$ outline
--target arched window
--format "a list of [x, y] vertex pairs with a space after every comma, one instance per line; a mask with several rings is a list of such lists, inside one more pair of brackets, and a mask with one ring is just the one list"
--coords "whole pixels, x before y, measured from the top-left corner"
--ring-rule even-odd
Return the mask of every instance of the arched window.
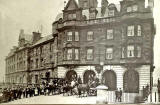
[[102, 76], [102, 83], [108, 87], [108, 91], [109, 89], [111, 91], [116, 90], [116, 81], [117, 83], [116, 78], [117, 80], [115, 72], [110, 70], [108, 70], [104, 72]]
[[67, 79], [69, 83], [70, 82], [74, 79], [77, 79], [77, 73], [73, 70], [71, 70], [67, 72], [66, 75], [66, 81]]
[[96, 75], [94, 71], [88, 70], [84, 73], [83, 78], [83, 80], [84, 84], [88, 83], [90, 79], [92, 81], [94, 79], [95, 75]]
[[125, 92], [130, 93], [138, 93], [139, 91], [139, 75], [137, 71], [133, 70], [127, 70], [129, 71], [125, 72], [123, 79], [124, 81], [123, 85], [124, 89]]

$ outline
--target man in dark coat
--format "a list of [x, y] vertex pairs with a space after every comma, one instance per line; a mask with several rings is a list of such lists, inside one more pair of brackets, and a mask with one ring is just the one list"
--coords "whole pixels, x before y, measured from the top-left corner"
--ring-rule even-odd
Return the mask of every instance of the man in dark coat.
[[119, 93], [119, 97], [118, 98], [119, 102], [121, 102], [122, 92], [121, 88], [120, 87]]
[[115, 100], [117, 103], [119, 91], [117, 90], [119, 89], [116, 89], [115, 94], [116, 97]]

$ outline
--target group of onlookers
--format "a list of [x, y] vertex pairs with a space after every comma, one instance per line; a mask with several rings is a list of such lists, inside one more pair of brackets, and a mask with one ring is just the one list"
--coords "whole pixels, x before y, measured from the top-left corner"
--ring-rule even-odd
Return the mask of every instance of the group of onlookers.
[[4, 88], [2, 92], [3, 96], [2, 94], [3, 100], [4, 101], [6, 102], [15, 100], [23, 98], [27, 98], [40, 95], [43, 94], [44, 94], [42, 90], [43, 88], [39, 86], [28, 86], [26, 87], [19, 86], [15, 87], [9, 88]]

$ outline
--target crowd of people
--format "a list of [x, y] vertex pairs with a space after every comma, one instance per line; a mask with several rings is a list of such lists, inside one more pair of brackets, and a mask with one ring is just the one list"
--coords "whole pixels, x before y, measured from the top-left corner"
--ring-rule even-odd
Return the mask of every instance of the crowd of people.
[[2, 92], [3, 96], [3, 101], [9, 102], [7, 101], [12, 101], [23, 98], [27, 98], [40, 95], [44, 94], [43, 89], [42, 87], [38, 86], [29, 86], [25, 87], [19, 86], [15, 86], [17, 87], [8, 88], [4, 88]]
[[[59, 94], [63, 93], [63, 96], [65, 92], [70, 91], [71, 96], [73, 93], [79, 93], [78, 91], [76, 92], [74, 89], [75, 86], [78, 82], [78, 84], [82, 84], [82, 82], [80, 78], [77, 79], [73, 79], [71, 82], [65, 81], [67, 80], [61, 81], [63, 80], [58, 81], [46, 82], [43, 81], [41, 85], [36, 85], [20, 86], [16, 86], [9, 88], [4, 88], [2, 92], [3, 96], [3, 102], [7, 102], [16, 100], [24, 98], [28, 98], [41, 95], [54, 95], [55, 93], [55, 92]], [[115, 90], [116, 101], [119, 100], [117, 101], [121, 102], [122, 92], [121, 88], [120, 90]], [[95, 80], [94, 81], [89, 80], [88, 83], [90, 88], [93, 87], [97, 88], [96, 87], [98, 82], [99, 84], [99, 82], [95, 77]]]

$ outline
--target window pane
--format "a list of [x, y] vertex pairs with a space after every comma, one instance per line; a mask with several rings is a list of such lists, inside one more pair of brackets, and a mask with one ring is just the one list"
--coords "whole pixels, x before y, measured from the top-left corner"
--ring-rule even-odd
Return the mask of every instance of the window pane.
[[113, 39], [113, 29], [109, 29], [111, 30], [107, 30], [107, 39]]
[[141, 28], [141, 27], [142, 26], [138, 25], [138, 29], [137, 36], [141, 36], [141, 32], [142, 34], [141, 30], [142, 32]]
[[114, 10], [110, 10], [108, 15], [110, 16], [114, 16]]
[[85, 1], [84, 4], [84, 8], [87, 8], [87, 1]]
[[79, 49], [75, 49], [75, 60], [79, 60]]
[[134, 26], [128, 26], [128, 36], [134, 36]]
[[138, 6], [137, 5], [133, 5], [133, 11], [137, 11], [138, 10]]
[[122, 38], [123, 40], [125, 36], [124, 35], [124, 29], [122, 28], [121, 30]]
[[73, 14], [73, 19], [76, 19], [76, 14]]
[[90, 30], [87, 34], [87, 39], [88, 41], [92, 41], [93, 39], [93, 32], [91, 31]]
[[127, 56], [130, 57], [134, 57], [134, 46], [128, 46], [127, 49]]
[[68, 14], [68, 18], [69, 20], [76, 19], [76, 14]]
[[122, 58], [125, 58], [125, 49], [126, 48], [122, 47]]
[[79, 32], [75, 32], [75, 41], [79, 41]]
[[72, 41], [72, 32], [68, 32], [67, 35], [67, 41]]
[[137, 46], [137, 57], [141, 57], [141, 47], [139, 46]]
[[89, 60], [93, 59], [93, 49], [88, 49], [87, 52], [87, 59]]
[[112, 59], [113, 57], [113, 48], [107, 48], [106, 51], [106, 59]]
[[71, 60], [72, 58], [72, 49], [68, 49], [67, 54], [67, 60]]
[[68, 19], [72, 19], [72, 14], [69, 14], [68, 17]]
[[131, 7], [127, 7], [127, 12], [131, 12], [132, 10], [132, 8]]

